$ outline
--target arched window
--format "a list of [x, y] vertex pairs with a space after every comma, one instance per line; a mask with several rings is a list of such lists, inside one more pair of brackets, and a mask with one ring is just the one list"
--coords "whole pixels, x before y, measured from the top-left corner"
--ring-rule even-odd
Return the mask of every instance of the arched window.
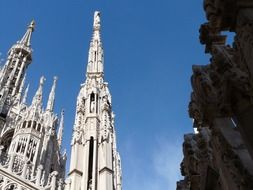
[[37, 143], [35, 142], [34, 141], [33, 146], [31, 152], [31, 156], [30, 159], [32, 163], [33, 161], [37, 147]]
[[40, 132], [41, 130], [41, 124], [38, 124], [37, 130]]
[[19, 152], [21, 148], [21, 143], [19, 139], [16, 152], [18, 153]]
[[26, 123], [28, 122], [24, 121], [22, 127], [23, 128], [27, 127], [26, 126]]
[[29, 121], [28, 124], [27, 128], [31, 128], [32, 121]]
[[33, 129], [36, 129], [36, 124], [37, 124], [35, 120], [33, 123]]
[[21, 141], [22, 142], [21, 147], [21, 153], [24, 153], [25, 151], [26, 144], [27, 142], [27, 138], [22, 138]]

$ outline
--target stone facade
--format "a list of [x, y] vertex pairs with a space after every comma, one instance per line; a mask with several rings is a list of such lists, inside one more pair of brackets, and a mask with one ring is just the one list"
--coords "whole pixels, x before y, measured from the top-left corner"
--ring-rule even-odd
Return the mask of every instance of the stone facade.
[[95, 11], [93, 30], [93, 36], [90, 45], [86, 77], [86, 81], [81, 86], [79, 94], [77, 98], [76, 113], [74, 128], [71, 145], [71, 151], [70, 170], [65, 190], [121, 190], [121, 166], [120, 157], [116, 147], [116, 137], [114, 125], [114, 115], [112, 111], [112, 101], [107, 82], [104, 81], [104, 56], [102, 44], [100, 36], [100, 13]]
[[[181, 165], [181, 172], [185, 179], [177, 182], [177, 190], [253, 190], [253, 116], [253, 55], [253, 46], [252, 42], [253, 38], [253, 2], [249, 0], [204, 0], [204, 8], [206, 13], [207, 23], [202, 24], [200, 28], [200, 41], [205, 47], [205, 52], [211, 54], [210, 64], [204, 65], [193, 65], [193, 74], [191, 79], [193, 91], [191, 95], [191, 100], [189, 106], [189, 115], [194, 121], [193, 126], [196, 132], [195, 134], [185, 134], [184, 139], [183, 148], [184, 158]], [[227, 36], [222, 33], [227, 30], [235, 35], [233, 45], [228, 45], [226, 41]]]
[[[54, 106], [56, 82], [57, 78], [55, 77], [51, 91], [47, 103], [46, 109], [44, 109], [42, 104], [44, 77], [41, 77], [38, 89], [30, 105], [26, 104], [26, 99], [28, 91], [28, 87], [24, 90], [26, 70], [32, 61], [32, 57], [31, 38], [35, 23], [32, 21], [22, 39], [12, 46], [8, 53], [7, 61], [0, 71], [0, 160], [0, 189], [3, 190], [63, 190], [64, 186], [65, 173], [66, 153], [61, 151], [61, 147], [63, 131], [63, 111], [59, 122], [58, 117], [53, 112]], [[58, 135], [56, 133], [59, 126]]]

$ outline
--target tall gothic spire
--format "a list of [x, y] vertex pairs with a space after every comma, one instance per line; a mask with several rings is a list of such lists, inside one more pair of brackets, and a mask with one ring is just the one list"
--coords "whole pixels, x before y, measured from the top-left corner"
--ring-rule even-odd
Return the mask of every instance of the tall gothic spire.
[[39, 87], [34, 97], [33, 96], [32, 104], [32, 108], [35, 110], [41, 110], [42, 108], [42, 100], [43, 86], [45, 79], [43, 75], [40, 79]]
[[28, 47], [30, 47], [31, 43], [31, 38], [33, 30], [34, 32], [35, 26], [35, 22], [33, 19], [28, 27], [26, 32], [23, 37], [20, 41], [19, 43], [24, 45]]
[[90, 44], [88, 61], [87, 72], [87, 77], [94, 76], [103, 76], [103, 64], [104, 60], [103, 49], [101, 40], [100, 35], [101, 24], [100, 23], [100, 12], [96, 11], [94, 14], [93, 32], [93, 36], [91, 41]]
[[[94, 15], [93, 36], [90, 45], [86, 78], [86, 82], [82, 85], [77, 99], [77, 103], [75, 120], [71, 146], [72, 150], [70, 164], [70, 171], [69, 176], [71, 183], [68, 185], [66, 190], [121, 190], [121, 166], [114, 163], [119, 163], [119, 157], [116, 153], [116, 136], [113, 124], [113, 114], [111, 108], [111, 96], [108, 87], [108, 83], [104, 82], [103, 77], [104, 72], [103, 69], [103, 52], [102, 43], [100, 37], [100, 14], [97, 10]], [[84, 158], [80, 162], [80, 157]]]
[[55, 97], [55, 90], [56, 86], [57, 78], [55, 75], [54, 80], [50, 94], [48, 100], [46, 110], [52, 112], [54, 107]]
[[12, 46], [8, 52], [8, 57], [4, 66], [1, 71], [0, 76], [0, 87], [1, 91], [0, 98], [0, 112], [3, 117], [6, 117], [9, 109], [12, 104], [18, 99], [15, 98], [19, 98], [18, 100], [20, 100], [20, 92], [22, 92], [22, 82], [28, 66], [32, 61], [31, 35], [34, 30], [35, 23], [36, 22], [32, 21], [22, 39]]
[[64, 125], [64, 110], [62, 110], [61, 113], [61, 115], [59, 127], [57, 137], [59, 147], [61, 148], [63, 135]]

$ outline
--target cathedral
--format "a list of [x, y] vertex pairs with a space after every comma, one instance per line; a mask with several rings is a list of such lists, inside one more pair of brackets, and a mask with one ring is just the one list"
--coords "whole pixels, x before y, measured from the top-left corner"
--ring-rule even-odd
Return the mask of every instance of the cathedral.
[[66, 152], [62, 146], [62, 142], [64, 126], [64, 111], [62, 111], [59, 118], [54, 111], [55, 94], [57, 81], [57, 77], [54, 77], [52, 87], [48, 97], [46, 107], [43, 106], [43, 85], [46, 79], [42, 76], [39, 81], [38, 88], [32, 100], [32, 104], [28, 104], [26, 100], [28, 93], [29, 86], [25, 86], [26, 73], [29, 66], [32, 62], [32, 49], [31, 42], [32, 34], [35, 29], [35, 22], [32, 21], [23, 37], [9, 49], [7, 60], [0, 71], [0, 190], [121, 190], [121, 163], [119, 154], [116, 145], [116, 137], [114, 125], [114, 114], [112, 110], [112, 102], [109, 90], [108, 83], [104, 81], [104, 57], [102, 44], [100, 34], [101, 23], [100, 22], [100, 14], [97, 10], [94, 15], [93, 34], [90, 44], [86, 76], [86, 80], [81, 86], [77, 99], [76, 108], [76, 113], [71, 144], [70, 168], [66, 178], [65, 169], [67, 157]]

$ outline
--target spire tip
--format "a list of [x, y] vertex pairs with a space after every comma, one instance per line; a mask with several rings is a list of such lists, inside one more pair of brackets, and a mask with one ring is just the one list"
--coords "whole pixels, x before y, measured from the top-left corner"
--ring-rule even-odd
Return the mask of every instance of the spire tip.
[[44, 76], [41, 76], [40, 81], [40, 85], [43, 85], [45, 80], [46, 80]]
[[55, 76], [53, 77], [54, 83], [57, 82], [58, 78], [59, 77]]
[[33, 30], [31, 31], [33, 32], [35, 28], [35, 20], [33, 19], [29, 25], [28, 28]]
[[95, 11], [94, 16], [94, 20], [93, 29], [96, 30], [100, 30], [100, 12], [99, 11]]

